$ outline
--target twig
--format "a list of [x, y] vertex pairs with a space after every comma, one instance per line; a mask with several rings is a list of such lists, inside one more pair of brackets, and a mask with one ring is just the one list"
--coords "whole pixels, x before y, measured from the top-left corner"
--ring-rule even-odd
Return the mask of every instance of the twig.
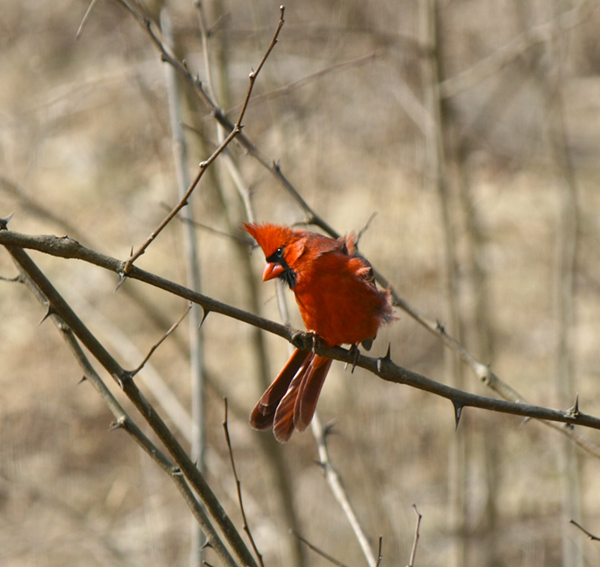
[[[233, 182], [244, 210], [239, 207], [238, 202], [228, 189], [228, 184], [224, 183], [224, 175], [220, 175], [221, 171], [214, 175], [214, 182], [222, 203], [229, 234], [239, 233], [239, 226], [243, 220], [251, 221], [255, 218], [252, 201], [252, 194], [231, 152], [227, 150], [221, 155], [221, 163]], [[274, 484], [273, 491], [278, 497], [282, 515], [282, 524], [293, 529], [297, 528], [298, 521], [288, 467], [276, 440], [272, 436], [257, 435], [267, 463], [272, 472]], [[217, 47], [220, 55], [212, 58], [208, 57], [210, 32], [207, 28], [203, 3], [197, 2], [200, 29], [205, 57], [205, 74], [207, 78], [207, 89], [213, 101], [217, 101], [217, 96], [223, 97], [223, 102], [228, 100], [229, 85], [228, 72], [225, 66], [229, 46], [222, 43]], [[238, 270], [242, 279], [246, 282], [249, 309], [255, 313], [260, 313], [261, 307], [258, 284], [248, 250], [251, 243], [244, 239], [233, 237], [241, 245], [234, 248], [238, 258]], [[256, 359], [256, 377], [262, 389], [267, 389], [270, 377], [267, 349], [265, 335], [259, 327], [253, 327], [250, 335], [250, 339]], [[290, 567], [300, 567], [304, 565], [304, 548], [298, 540], [291, 538], [283, 542], [287, 549], [288, 560]], [[217, 118], [217, 138], [220, 143], [229, 128], [226, 118], [220, 109], [215, 108], [212, 113], [223, 118]], [[242, 144], [243, 132], [238, 139]], [[219, 92], [215, 92], [216, 85], [220, 87]], [[220, 37], [221, 42], [226, 40]]]
[[378, 555], [377, 560], [376, 567], [380, 567], [383, 555], [382, 549], [383, 543], [383, 537], [381, 536], [379, 537], [378, 550]]
[[[241, 132], [242, 124], [257, 77], [277, 42], [277, 38], [284, 23], [284, 7], [280, 6], [280, 19], [278, 25], [271, 41], [256, 70], [249, 73], [249, 84], [243, 104], [237, 121], [224, 140], [208, 159], [200, 163], [198, 173], [179, 202], [139, 248], [131, 254], [124, 266], [121, 278], [128, 276], [133, 266], [133, 262], [141, 256], [155, 239], [177, 214], [180, 210], [188, 204], [188, 200], [207, 169], [216, 159], [236, 136]], [[152, 31], [150, 21], [144, 18], [144, 24], [163, 52], [164, 56], [169, 56], [167, 60], [172, 63], [173, 58], [165, 46]], [[130, 8], [126, 2], [122, 2], [135, 15], [140, 16]]]
[[[151, 40], [160, 51], [162, 59], [173, 66], [176, 70], [194, 89], [198, 95], [211, 109], [214, 117], [227, 132], [232, 132], [236, 127], [218, 105], [200, 80], [192, 74], [186, 66], [176, 58], [171, 49], [164, 43], [156, 32], [152, 23], [142, 12], [135, 9], [125, 0], [116, 0], [131, 13], [136, 20], [148, 34]], [[251, 156], [264, 166], [296, 201], [301, 208], [307, 213], [307, 218], [310, 222], [335, 238], [339, 237], [338, 233], [320, 217], [316, 214], [283, 173], [278, 163], [267, 158], [242, 132], [237, 132], [237, 140]], [[280, 26], [283, 22], [283, 5], [281, 11]]]
[[[250, 190], [245, 182], [238, 166], [231, 156], [230, 152], [224, 152], [223, 159], [226, 168], [236, 188], [244, 206], [246, 214], [245, 220], [251, 222], [255, 222], [255, 216], [252, 204]], [[205, 19], [204, 6], [201, 2], [197, 2], [199, 22], [203, 49], [205, 72], [207, 79], [207, 88], [213, 100], [217, 102], [217, 96], [213, 84], [213, 71], [209, 55], [209, 49], [208, 42], [209, 36]], [[223, 140], [226, 130], [223, 125], [217, 122], [217, 134], [219, 143]], [[219, 66], [218, 70], [223, 78], [227, 75], [226, 70]], [[219, 187], [221, 193], [223, 193], [223, 188]], [[224, 93], [220, 93], [225, 97]]]
[[248, 238], [241, 236], [237, 236], [224, 231], [219, 230], [205, 224], [182, 217], [180, 218], [181, 222], [189, 224], [197, 228], [205, 231], [220, 237], [236, 242], [238, 244], [248, 246], [249, 248], [257, 246], [256, 244]]
[[86, 11], [78, 29], [76, 33], [76, 39], [79, 39], [80, 36], [86, 23], [98, 0], [91, 0], [91, 1]]
[[[142, 359], [144, 355], [132, 341], [130, 337], [98, 310], [73, 286], [66, 285], [63, 292], [69, 299], [69, 304], [95, 331], [98, 337], [116, 353], [124, 363], [132, 366]], [[168, 417], [173, 426], [185, 440], [191, 443], [192, 421], [189, 413], [150, 361], [144, 365], [143, 371], [136, 375], [136, 381], [147, 389]]]
[[406, 567], [414, 567], [414, 562], [416, 554], [419, 537], [419, 533], [422, 516], [419, 512], [415, 504], [412, 505], [412, 506], [417, 516], [417, 519], [415, 529], [414, 539], [408, 566]]
[[376, 211], [371, 214], [371, 215], [363, 227], [359, 232], [357, 236], [356, 243], [356, 245], [358, 245], [362, 237], [367, 230], [374, 219], [377, 215], [377, 211]]
[[[328, 67], [282, 87], [263, 94], [252, 97], [250, 101], [250, 106], [278, 96], [288, 94], [334, 71], [350, 67], [358, 66], [366, 63], [376, 58], [379, 54], [375, 52], [352, 60], [332, 65]], [[224, 113], [228, 115], [236, 111], [241, 106], [237, 105]]]
[[228, 426], [228, 405], [227, 398], [224, 398], [224, 414], [223, 427], [229, 454], [231, 466], [236, 484], [236, 488], [240, 510], [242, 516], [243, 528], [246, 533], [247, 534], [254, 552], [261, 567], [264, 567], [263, 558], [257, 547], [248, 523], [243, 502], [241, 488], [241, 483], [237, 474], [231, 441]]
[[346, 567], [346, 565], [315, 546], [295, 531], [290, 529], [290, 533], [312, 550], [334, 565], [338, 567]]
[[331, 490], [335, 498], [340, 505], [356, 537], [369, 566], [370, 567], [376, 567], [377, 561], [375, 557], [368, 538], [350, 501], [348, 494], [344, 487], [339, 474], [332, 464], [326, 440], [326, 435], [318, 415], [314, 415], [311, 425], [312, 432], [317, 442], [319, 457], [319, 463], [322, 467]]
[[185, 311], [177, 322], [172, 325], [163, 336], [150, 350], [140, 365], [134, 370], [130, 373], [132, 378], [139, 373], [151, 357], [156, 350], [164, 341], [179, 325], [187, 315], [191, 309], [193, 304], [190, 302], [187, 307]]
[[600, 537], [598, 537], [594, 535], [584, 528], [577, 522], [571, 518], [570, 523], [574, 525], [582, 531], [587, 536], [589, 540], [594, 541], [600, 541]]

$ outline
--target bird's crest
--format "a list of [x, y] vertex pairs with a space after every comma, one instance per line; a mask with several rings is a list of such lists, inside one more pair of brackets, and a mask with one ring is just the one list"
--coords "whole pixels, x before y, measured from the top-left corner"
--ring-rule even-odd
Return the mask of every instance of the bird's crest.
[[286, 246], [293, 241], [293, 231], [290, 227], [266, 223], [262, 224], [250, 223], [245, 223], [243, 227], [257, 242], [262, 249], [266, 257], [268, 257], [275, 252], [278, 248]]

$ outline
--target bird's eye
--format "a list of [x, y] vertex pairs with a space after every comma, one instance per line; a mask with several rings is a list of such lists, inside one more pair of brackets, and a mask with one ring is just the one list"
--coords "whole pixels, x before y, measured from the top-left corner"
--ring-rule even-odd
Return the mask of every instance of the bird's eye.
[[268, 262], [274, 262], [279, 264], [283, 264], [285, 262], [284, 255], [285, 247], [279, 247], [267, 258], [266, 258]]

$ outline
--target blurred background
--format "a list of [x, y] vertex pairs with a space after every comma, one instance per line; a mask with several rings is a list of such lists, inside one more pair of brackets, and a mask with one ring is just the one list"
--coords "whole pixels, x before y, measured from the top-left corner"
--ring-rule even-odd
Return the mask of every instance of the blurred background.
[[[579, 392], [581, 411], [600, 415], [600, 191], [600, 15], [595, 2], [380, 0], [288, 1], [280, 39], [258, 78], [243, 131], [270, 164], [273, 160], [316, 213], [341, 234], [361, 230], [376, 213], [360, 242], [361, 251], [388, 279], [400, 296], [431, 320], [437, 320], [476, 357], [533, 404], [568, 409]], [[429, 394], [380, 380], [359, 368], [352, 373], [335, 362], [318, 405], [321, 421], [335, 423], [328, 441], [331, 457], [375, 551], [382, 535], [382, 565], [408, 565], [416, 519], [413, 503], [423, 516], [415, 566], [597, 566], [600, 549], [568, 522], [571, 518], [600, 535], [600, 461], [548, 427], [511, 416], [466, 409], [456, 432], [452, 404]], [[15, 212], [9, 228], [30, 234], [66, 234], [103, 253], [123, 259], [148, 236], [178, 199], [166, 67], [145, 31], [119, 2], [98, 2], [77, 40], [87, 2], [3, 0], [0, 34], [0, 217]], [[45, 311], [23, 285], [0, 281], [0, 561], [1, 565], [190, 565], [190, 514], [175, 487], [122, 430], [109, 432], [112, 414], [89, 384], [77, 385], [82, 374], [50, 321], [37, 326]], [[206, 380], [206, 475], [222, 504], [241, 529], [241, 519], [222, 426], [224, 395], [229, 399], [229, 427], [250, 526], [267, 565], [319, 566], [329, 564], [287, 532], [292, 526], [311, 543], [347, 565], [367, 565], [349, 524], [326, 482], [311, 431], [296, 435], [283, 447], [247, 426], [248, 412], [288, 357], [288, 344], [276, 337], [260, 337], [250, 326], [212, 313], [202, 326], [202, 360]], [[192, 199], [202, 292], [206, 295], [280, 321], [274, 284], [261, 284], [262, 254], [234, 240], [247, 217], [237, 189], [248, 188], [257, 220], [293, 224], [308, 217], [268, 169], [235, 142], [203, 178]], [[173, 23], [175, 51], [201, 80], [213, 90], [217, 102], [235, 120], [248, 87], [248, 73], [259, 64], [279, 20], [279, 3], [262, 0], [208, 0], [199, 7], [188, 1], [131, 3], [157, 23], [162, 9]], [[115, 293], [117, 277], [85, 263], [31, 255], [98, 338], [125, 367], [133, 369], [185, 309], [185, 301], [130, 280]], [[381, 331], [371, 353], [383, 356], [390, 344], [394, 362], [442, 382], [484, 395], [494, 395], [432, 334], [398, 308], [399, 321]], [[189, 448], [190, 372], [188, 327], [180, 325], [136, 380]], [[179, 97], [191, 176], [214, 149], [220, 136], [209, 107], [182, 81]], [[187, 267], [181, 222], [174, 220], [136, 265], [186, 285]], [[152, 384], [161, 379], [182, 406], [165, 407]], [[9, 256], [1, 252], [0, 276], [17, 275]], [[303, 328], [292, 296], [286, 292], [293, 326]], [[597, 431], [578, 431], [599, 444]]]

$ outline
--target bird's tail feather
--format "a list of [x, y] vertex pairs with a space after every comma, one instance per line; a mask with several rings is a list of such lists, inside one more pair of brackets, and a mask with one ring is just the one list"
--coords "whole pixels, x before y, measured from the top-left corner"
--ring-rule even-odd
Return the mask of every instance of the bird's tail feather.
[[250, 425], [256, 429], [263, 430], [273, 428], [275, 438], [282, 443], [288, 441], [294, 430], [303, 431], [310, 423], [314, 415], [321, 389], [333, 360], [315, 354], [310, 351], [296, 349], [285, 366], [261, 398], [252, 412], [250, 419]]
[[287, 392], [294, 377], [302, 365], [310, 363], [309, 356], [313, 353], [304, 350], [296, 349], [286, 364], [272, 383], [259, 400], [253, 410], [250, 417], [250, 425], [257, 430], [266, 430], [272, 428], [275, 413], [280, 402]]

